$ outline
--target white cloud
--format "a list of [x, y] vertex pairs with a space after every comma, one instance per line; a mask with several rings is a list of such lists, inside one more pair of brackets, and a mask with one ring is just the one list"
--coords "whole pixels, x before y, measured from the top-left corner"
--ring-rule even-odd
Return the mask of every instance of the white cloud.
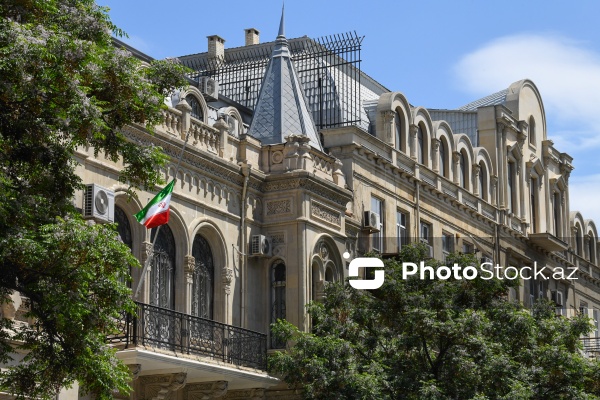
[[549, 137], [564, 145], [561, 151], [574, 151], [592, 147], [600, 147], [600, 58], [600, 54], [585, 48], [582, 44], [557, 36], [523, 34], [500, 38], [489, 43], [462, 58], [455, 67], [455, 71], [463, 87], [476, 96], [483, 96], [508, 87], [513, 82], [526, 78], [532, 79], [540, 90], [547, 115]]
[[580, 211], [584, 219], [592, 219], [596, 224], [600, 224], [600, 207], [598, 207], [598, 203], [600, 200], [600, 174], [596, 174], [580, 177], [572, 176], [569, 181], [569, 193], [570, 209], [573, 211]]

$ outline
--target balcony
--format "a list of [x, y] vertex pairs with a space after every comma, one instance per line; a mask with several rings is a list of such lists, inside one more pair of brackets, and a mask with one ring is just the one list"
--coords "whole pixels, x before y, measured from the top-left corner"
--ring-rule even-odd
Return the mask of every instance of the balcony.
[[548, 251], [563, 251], [568, 248], [568, 244], [552, 234], [547, 232], [541, 233], [529, 233], [529, 240], [534, 244], [539, 246]]
[[583, 350], [586, 356], [592, 358], [598, 358], [600, 355], [600, 337], [589, 337], [587, 338], [582, 338], [583, 346]]
[[142, 303], [136, 302], [138, 307], [135, 317], [127, 315], [121, 321], [118, 332], [108, 337], [108, 342], [123, 349], [135, 348], [140, 346], [149, 347], [184, 355], [207, 357], [223, 363], [266, 371], [267, 349], [267, 335], [198, 317]]

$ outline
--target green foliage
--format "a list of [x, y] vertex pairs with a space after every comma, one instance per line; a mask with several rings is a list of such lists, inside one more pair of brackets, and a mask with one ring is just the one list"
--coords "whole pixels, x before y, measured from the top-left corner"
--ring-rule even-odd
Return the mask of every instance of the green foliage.
[[93, 392], [99, 400], [111, 398], [115, 388], [126, 391], [128, 378], [125, 370], [105, 343], [104, 336], [113, 329], [114, 320], [123, 311], [133, 309], [129, 291], [118, 276], [127, 276], [130, 268], [138, 264], [110, 227], [89, 226], [79, 219], [73, 201], [74, 192], [82, 187], [76, 172], [75, 149], [91, 147], [114, 161], [121, 159], [124, 166], [119, 179], [132, 187], [153, 187], [160, 182], [159, 167], [166, 159], [160, 148], [140, 146], [127, 141], [121, 130], [124, 125], [137, 125], [150, 129], [161, 120], [164, 95], [174, 88], [186, 85], [183, 67], [172, 61], [160, 61], [144, 66], [128, 52], [113, 45], [111, 34], [123, 34], [109, 20], [106, 9], [97, 6], [93, 0], [3, 0], [0, 7], [0, 303], [10, 302], [9, 295], [16, 290], [28, 299], [33, 327], [21, 327], [5, 319], [0, 322], [0, 361], [8, 361], [12, 346], [21, 346], [19, 352], [27, 356], [17, 367], [0, 372], [0, 388], [21, 396], [53, 398], [58, 388], [78, 380], [83, 389]]
[[[274, 332], [294, 344], [285, 352], [276, 353], [270, 360], [270, 371], [280, 374], [288, 384], [303, 389], [305, 399], [600, 399], [600, 364], [584, 357], [580, 349], [580, 336], [592, 330], [589, 320], [581, 315], [571, 318], [556, 317], [554, 307], [550, 302], [539, 301], [533, 312], [506, 298], [512, 281], [475, 279], [471, 280], [420, 280], [417, 276], [402, 280], [402, 262], [416, 262], [427, 259], [425, 247], [419, 246], [404, 246], [399, 259], [385, 262], [385, 283], [381, 288], [373, 291], [357, 290], [346, 284], [332, 284], [327, 287], [325, 300], [308, 305], [313, 325], [312, 332], [304, 333], [285, 321], [279, 321], [273, 326]], [[472, 256], [454, 254], [447, 261], [450, 266], [455, 262], [462, 266], [479, 266]], [[440, 265], [432, 260], [426, 264], [436, 268]]]

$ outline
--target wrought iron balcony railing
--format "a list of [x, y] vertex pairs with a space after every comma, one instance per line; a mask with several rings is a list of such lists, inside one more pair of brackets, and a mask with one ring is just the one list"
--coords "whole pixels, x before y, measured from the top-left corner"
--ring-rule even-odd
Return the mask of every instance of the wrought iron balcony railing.
[[108, 341], [113, 344], [124, 344], [125, 348], [139, 346], [148, 346], [192, 355], [207, 356], [232, 364], [266, 370], [267, 348], [267, 335], [198, 317], [142, 303], [137, 302], [137, 312], [135, 317], [126, 314], [120, 322], [119, 331], [109, 336]]
[[593, 357], [595, 358], [600, 357], [600, 337], [589, 337], [585, 338], [582, 338], [583, 344], [583, 349], [585, 354], [589, 357]]

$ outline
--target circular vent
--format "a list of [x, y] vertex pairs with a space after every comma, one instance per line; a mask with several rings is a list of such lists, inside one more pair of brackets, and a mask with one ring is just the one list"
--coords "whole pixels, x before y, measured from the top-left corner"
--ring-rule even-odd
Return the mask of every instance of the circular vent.
[[212, 95], [215, 89], [215, 82], [212, 80], [207, 80], [206, 85], [206, 87], [207, 93]]
[[268, 254], [270, 249], [270, 246], [269, 241], [265, 239], [262, 243], [262, 250], [263, 254]]
[[108, 208], [108, 197], [106, 193], [106, 192], [101, 190], [96, 193], [95, 200], [94, 199], [96, 209], [98, 213], [103, 214], [105, 214]]
[[376, 214], [372, 213], [370, 215], [370, 225], [373, 227], [377, 228], [377, 221]]

